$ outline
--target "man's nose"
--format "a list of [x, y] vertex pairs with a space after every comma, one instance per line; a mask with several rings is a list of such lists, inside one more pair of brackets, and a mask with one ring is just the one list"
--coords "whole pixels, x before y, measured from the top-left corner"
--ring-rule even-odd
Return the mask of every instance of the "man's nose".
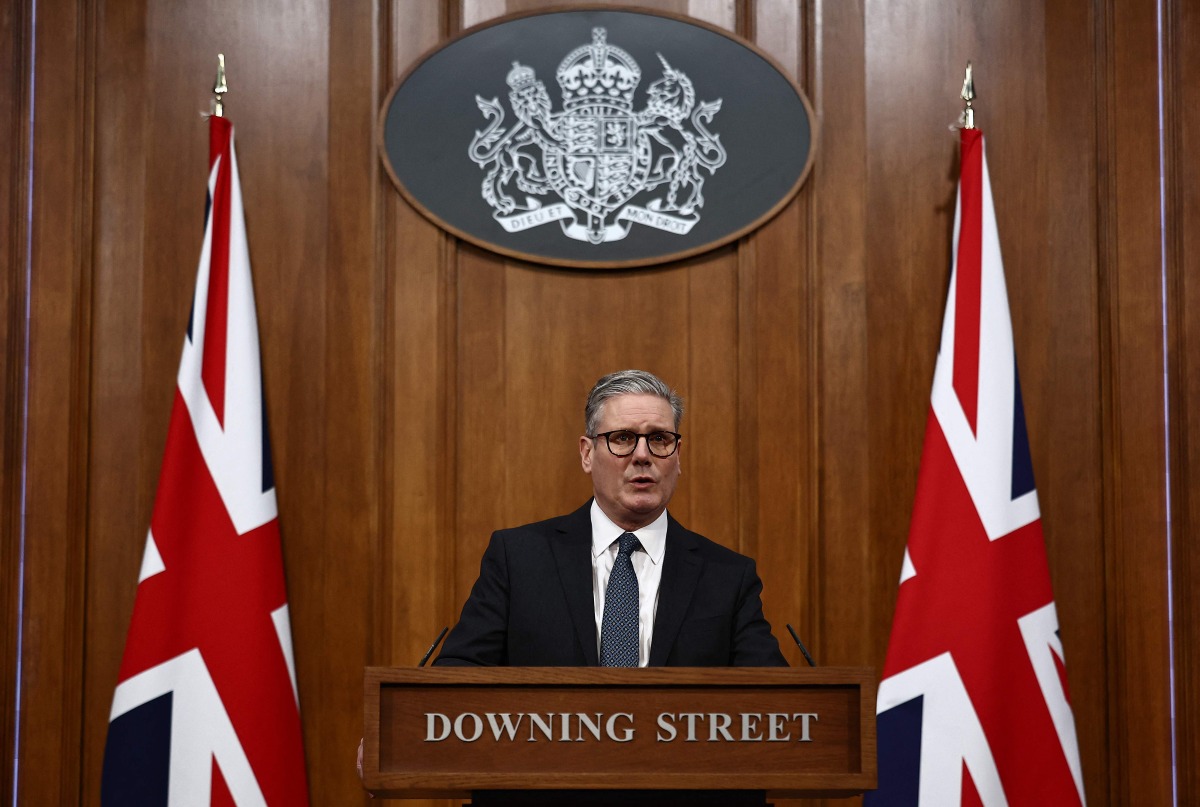
[[651, 459], [652, 455], [649, 449], [649, 436], [645, 435], [639, 435], [636, 439], [635, 448], [633, 452], [633, 456], [635, 460], [649, 462]]

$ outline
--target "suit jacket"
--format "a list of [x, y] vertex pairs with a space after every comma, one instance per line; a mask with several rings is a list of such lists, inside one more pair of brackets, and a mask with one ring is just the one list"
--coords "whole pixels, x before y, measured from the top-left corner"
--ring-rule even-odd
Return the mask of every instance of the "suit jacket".
[[[455, 628], [450, 632], [435, 665], [594, 666], [599, 665], [593, 599], [590, 502], [571, 514], [520, 527], [495, 532], [484, 554], [479, 575]], [[754, 561], [690, 531], [668, 516], [666, 547], [649, 662], [650, 666], [788, 666], [763, 615], [760, 596], [762, 587]]]

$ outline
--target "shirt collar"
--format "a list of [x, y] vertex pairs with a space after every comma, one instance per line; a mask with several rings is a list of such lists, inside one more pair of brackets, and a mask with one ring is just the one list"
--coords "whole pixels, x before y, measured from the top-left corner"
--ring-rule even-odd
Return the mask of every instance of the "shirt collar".
[[[598, 557], [612, 545], [626, 530], [618, 526], [602, 511], [597, 502], [593, 499], [590, 510], [592, 530], [592, 553], [594, 558]], [[633, 531], [647, 554], [655, 565], [661, 564], [665, 551], [665, 544], [668, 525], [667, 513], [665, 509], [657, 518], [647, 526]]]

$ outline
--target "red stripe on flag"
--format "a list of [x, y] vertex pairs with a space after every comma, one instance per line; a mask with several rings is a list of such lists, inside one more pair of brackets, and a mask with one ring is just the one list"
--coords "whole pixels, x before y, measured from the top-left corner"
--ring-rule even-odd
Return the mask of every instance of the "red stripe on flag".
[[238, 807], [223, 776], [215, 758], [212, 761], [212, 779], [209, 807]]
[[201, 376], [203, 384], [218, 421], [223, 425], [225, 389], [227, 326], [228, 320], [230, 218], [232, 168], [230, 156], [232, 124], [224, 118], [213, 116], [210, 120], [210, 169], [220, 158], [220, 164], [209, 214], [212, 225], [212, 237]]
[[964, 761], [962, 768], [961, 802], [959, 807], [983, 807], [983, 803], [978, 793], [978, 790], [970, 773], [969, 769]]
[[979, 375], [982, 238], [982, 163], [983, 144], [981, 130], [964, 128], [961, 132], [961, 154], [960, 227], [956, 267], [954, 352], [952, 384], [973, 434], [976, 430]]

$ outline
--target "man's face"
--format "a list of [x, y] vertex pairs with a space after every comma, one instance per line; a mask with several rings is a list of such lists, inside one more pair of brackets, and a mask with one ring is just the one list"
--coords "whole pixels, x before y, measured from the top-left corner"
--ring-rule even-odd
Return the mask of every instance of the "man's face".
[[[624, 457], [617, 457], [611, 453], [603, 437], [595, 440], [583, 435], [579, 442], [582, 468], [592, 477], [595, 498], [601, 509], [613, 522], [625, 529], [631, 531], [649, 524], [663, 512], [672, 497], [680, 472], [680, 447], [668, 458], [659, 458], [650, 453], [645, 439], [639, 439], [633, 453]], [[675, 431], [674, 415], [668, 400], [652, 395], [627, 394], [611, 398], [603, 404], [597, 434], [624, 429], [643, 434], [658, 431]]]

